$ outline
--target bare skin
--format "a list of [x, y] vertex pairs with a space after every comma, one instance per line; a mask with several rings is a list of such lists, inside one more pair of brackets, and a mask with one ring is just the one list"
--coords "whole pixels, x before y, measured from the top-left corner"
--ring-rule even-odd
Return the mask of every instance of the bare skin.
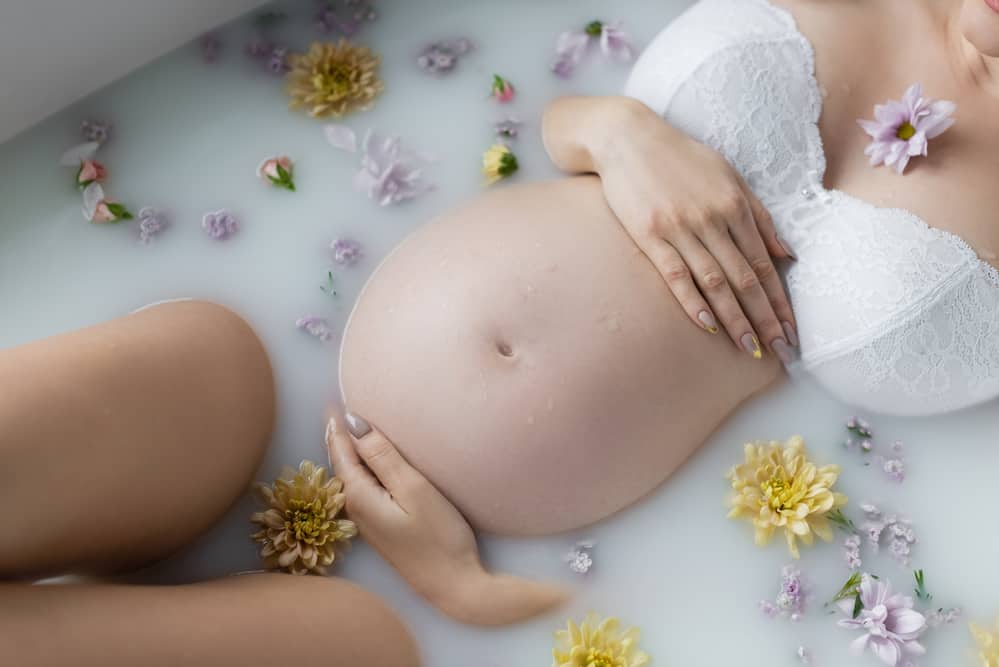
[[[690, 139], [634, 99], [606, 97], [556, 99], [545, 112], [543, 131], [549, 156], [565, 172], [598, 174], [600, 182], [582, 179], [514, 187], [489, 195], [419, 231], [385, 262], [362, 296], [344, 338], [340, 379], [349, 410], [377, 423], [385, 437], [477, 527], [501, 533], [531, 534], [563, 531], [602, 518], [637, 500], [671, 474], [735, 408], [781, 377], [773, 356], [784, 358], [796, 344], [796, 325], [775, 269], [791, 258], [759, 201], [720, 155]], [[984, 260], [997, 264], [999, 190], [992, 188], [999, 156], [999, 12], [980, 0], [839, 0], [780, 0], [815, 46], [819, 84], [828, 92], [820, 124], [828, 163], [825, 186], [881, 206], [908, 208], [930, 224], [965, 238]], [[918, 79], [929, 96], [956, 101], [958, 124], [933, 143], [929, 158], [916, 159], [903, 179], [888, 169], [871, 169], [863, 152], [868, 139], [855, 122]]]
[[[221, 306], [195, 301], [160, 305], [107, 323], [0, 352], [0, 455], [0, 505], [11, 510], [0, 544], [0, 580], [30, 580], [46, 574], [79, 573], [115, 575], [163, 558], [195, 539], [217, 521], [248, 486], [270, 440], [276, 403], [271, 367], [260, 341], [243, 320]], [[416, 645], [396, 615], [373, 595], [340, 580], [272, 575], [245, 576], [184, 586], [129, 586], [106, 584], [33, 585], [26, 583], [0, 583], [0, 654], [25, 667], [73, 664], [94, 667], [258, 665], [328, 665], [333, 657], [347, 664], [410, 667], [420, 664]]]

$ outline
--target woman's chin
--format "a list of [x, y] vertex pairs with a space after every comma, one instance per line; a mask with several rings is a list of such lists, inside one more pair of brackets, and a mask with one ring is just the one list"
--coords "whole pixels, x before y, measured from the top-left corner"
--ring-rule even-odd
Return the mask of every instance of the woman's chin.
[[967, 0], [962, 10], [960, 18], [960, 25], [961, 31], [967, 41], [983, 56], [993, 58], [999, 58], [999, 0]]

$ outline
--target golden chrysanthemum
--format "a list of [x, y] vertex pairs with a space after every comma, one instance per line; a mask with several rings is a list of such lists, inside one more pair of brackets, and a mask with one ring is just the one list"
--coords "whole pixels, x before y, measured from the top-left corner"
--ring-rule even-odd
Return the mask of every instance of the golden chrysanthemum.
[[800, 436], [794, 436], [785, 443], [757, 441], [745, 445], [745, 463], [733, 467], [727, 477], [731, 482], [733, 493], [729, 501], [731, 508], [728, 518], [747, 518], [755, 527], [755, 544], [762, 546], [769, 543], [776, 529], [783, 527], [790, 552], [795, 559], [800, 557], [797, 542], [798, 537], [807, 545], [811, 545], [815, 534], [827, 542], [833, 540], [833, 528], [827, 517], [829, 512], [845, 505], [848, 497], [832, 490], [840, 471], [838, 466], [830, 465], [819, 468], [808, 459], [803, 440]]
[[641, 667], [650, 663], [650, 657], [638, 649], [639, 630], [635, 627], [620, 631], [618, 619], [612, 617], [601, 621], [595, 614], [590, 613], [578, 627], [571, 618], [567, 622], [567, 628], [557, 632], [555, 636], [558, 644], [553, 650], [553, 667]]
[[977, 645], [977, 656], [979, 667], [999, 667], [999, 622], [997, 622], [993, 630], [989, 630], [981, 627], [974, 623], [970, 624], [970, 629]]
[[307, 53], [291, 55], [288, 60], [290, 69], [286, 75], [287, 91], [290, 97], [289, 109], [305, 109], [313, 117], [342, 116], [353, 111], [369, 108], [385, 87], [378, 75], [379, 57], [363, 46], [341, 39], [338, 43], [324, 42], [314, 42]]
[[298, 472], [286, 467], [272, 485], [257, 483], [253, 487], [261, 499], [270, 506], [267, 510], [252, 514], [251, 520], [262, 528], [250, 537], [261, 546], [260, 554], [268, 568], [281, 568], [298, 575], [310, 573], [325, 574], [326, 568], [335, 561], [337, 549], [348, 545], [350, 539], [357, 535], [356, 525], [350, 520], [336, 518], [345, 505], [342, 481], [336, 477], [329, 478], [325, 468], [306, 460], [300, 464]]

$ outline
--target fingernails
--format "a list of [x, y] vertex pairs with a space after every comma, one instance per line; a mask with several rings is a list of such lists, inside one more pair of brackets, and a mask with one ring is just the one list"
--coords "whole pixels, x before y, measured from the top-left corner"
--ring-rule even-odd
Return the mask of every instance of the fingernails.
[[792, 260], [797, 260], [797, 257], [791, 248], [790, 244], [783, 238], [777, 234], [776, 239], [778, 243]]
[[740, 340], [743, 348], [755, 359], [762, 359], [762, 351], [757, 337], [753, 334], [747, 332]]
[[785, 321], [780, 323], [790, 345], [794, 347], [798, 347], [799, 341], [795, 328], [790, 323]]
[[713, 334], [717, 334], [718, 332], [717, 322], [712, 314], [705, 310], [703, 310], [698, 313], [697, 317], [703, 326], [705, 330]]
[[355, 438], [361, 438], [367, 435], [372, 430], [368, 422], [359, 416], [351, 412], [347, 412], [345, 415], [345, 419], [347, 423], [348, 429]]
[[784, 339], [778, 338], [772, 341], [770, 345], [771, 348], [783, 364], [790, 364], [793, 360], [794, 355], [791, 348]]

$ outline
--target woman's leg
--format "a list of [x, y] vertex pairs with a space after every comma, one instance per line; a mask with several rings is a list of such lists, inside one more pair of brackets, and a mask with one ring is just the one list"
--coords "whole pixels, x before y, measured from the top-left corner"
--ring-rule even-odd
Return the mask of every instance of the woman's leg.
[[193, 585], [164, 587], [67, 585], [59, 586], [0, 585], [0, 655], [18, 667], [51, 667], [69, 665], [76, 667], [175, 667], [265, 666], [324, 667], [414, 667], [420, 664], [415, 643], [399, 619], [375, 596], [343, 580], [274, 574], [240, 576]]
[[198, 537], [220, 517], [248, 484], [268, 444], [274, 420], [275, 396], [271, 368], [261, 343], [247, 324], [229, 310], [211, 303], [188, 301], [160, 305], [102, 324], [0, 352], [0, 501], [7, 518], [0, 536], [0, 578], [22, 578], [62, 572], [113, 572], [158, 560]]

